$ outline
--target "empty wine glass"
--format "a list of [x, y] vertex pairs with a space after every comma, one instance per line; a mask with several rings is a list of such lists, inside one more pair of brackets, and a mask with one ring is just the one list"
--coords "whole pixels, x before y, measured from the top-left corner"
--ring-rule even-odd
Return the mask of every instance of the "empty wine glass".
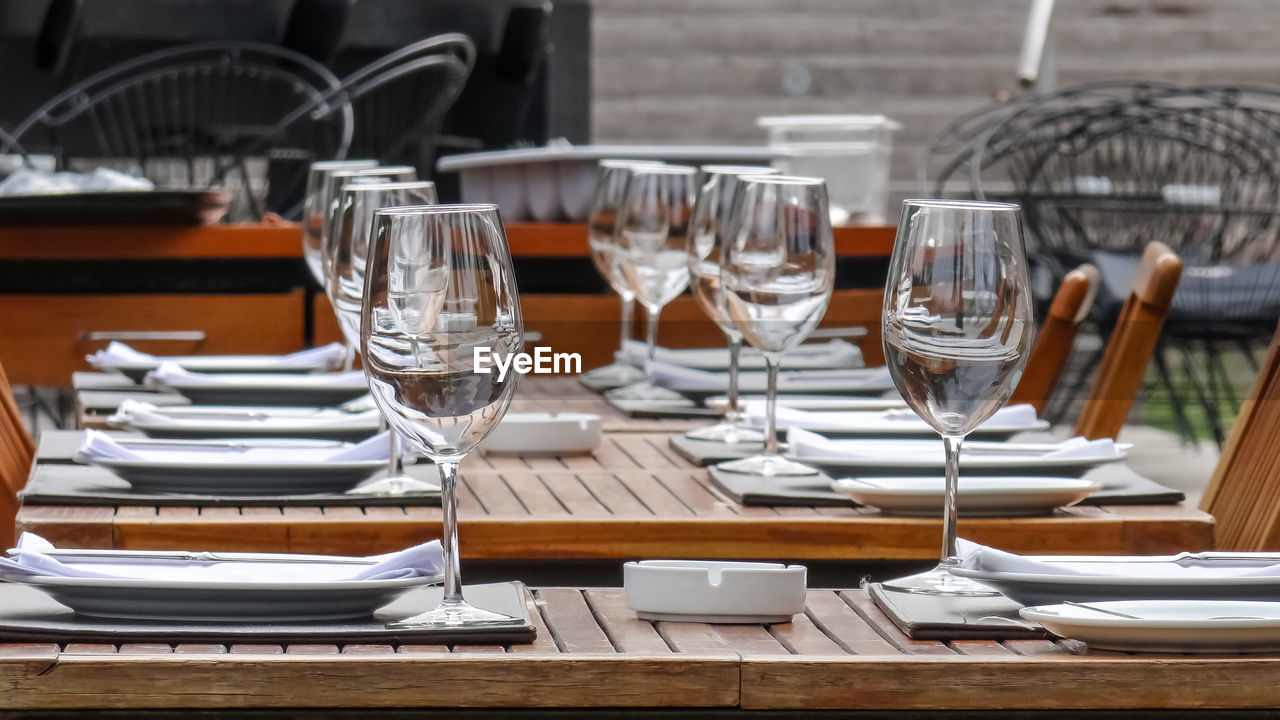
[[[410, 166], [374, 166], [376, 167], [352, 170], [338, 170], [326, 176], [320, 193], [321, 211], [323, 215], [320, 237], [320, 282], [328, 297], [332, 298], [333, 294], [329, 285], [333, 276], [331, 266], [332, 258], [330, 254], [333, 247], [332, 240], [339, 196], [342, 189], [349, 184], [358, 184], [411, 181], [416, 179], [416, 171]], [[349, 372], [353, 367], [356, 347], [347, 341], [343, 370]]]
[[[327, 286], [340, 329], [350, 347], [359, 347], [361, 312], [368, 252], [373, 226], [373, 212], [384, 207], [434, 204], [438, 202], [434, 183], [429, 181], [347, 184], [342, 188], [337, 205], [334, 230], [330, 238], [331, 245], [326, 254], [332, 258], [330, 265], [332, 277]], [[400, 495], [410, 492], [435, 491], [437, 486], [412, 477], [405, 472], [398, 433], [393, 430], [389, 434], [389, 462], [386, 476], [360, 486], [356, 492], [363, 495]]]
[[467, 605], [462, 593], [458, 553], [456, 482], [459, 462], [502, 420], [517, 386], [518, 372], [498, 373], [496, 362], [509, 363], [523, 346], [523, 328], [519, 298], [507, 241], [497, 206], [489, 204], [387, 207], [375, 212], [375, 231], [368, 256], [361, 331], [364, 366], [375, 402], [391, 424], [434, 462], [440, 473], [445, 537], [444, 598], [435, 609], [393, 624], [393, 627], [455, 627], [460, 625], [513, 623], [519, 619]]
[[740, 177], [736, 191], [721, 271], [722, 290], [728, 315], [746, 340], [764, 355], [767, 370], [766, 421], [763, 454], [718, 465], [719, 470], [765, 476], [804, 475], [818, 474], [812, 467], [779, 457], [776, 424], [777, 376], [782, 355], [800, 344], [815, 329], [828, 307], [834, 284], [835, 258], [826, 187], [823, 179], [775, 175]]
[[[646, 311], [646, 362], [653, 361], [656, 353], [658, 322], [662, 308], [685, 290], [689, 282], [689, 273], [686, 244], [693, 203], [696, 168], [688, 166], [663, 165], [632, 168], [624, 201], [619, 209], [615, 233], [619, 267], [627, 285]], [[621, 389], [618, 395], [631, 399], [659, 399], [671, 397], [674, 393], [643, 382]]]
[[911, 592], [947, 595], [993, 594], [989, 587], [947, 572], [956, 565], [956, 500], [961, 446], [966, 435], [1006, 403], [1021, 376], [1032, 334], [1033, 317], [1019, 206], [1014, 204], [940, 200], [906, 200], [904, 204], [889, 269], [883, 305], [883, 344], [887, 366], [900, 393], [913, 410], [941, 435], [946, 453], [942, 561], [933, 570], [884, 583], [886, 587]]
[[755, 176], [777, 174], [778, 170], [767, 167], [708, 165], [701, 168], [700, 180], [689, 229], [687, 247], [692, 293], [705, 313], [727, 335], [729, 351], [729, 381], [725, 419], [716, 425], [685, 433], [688, 438], [729, 444], [762, 441], [763, 433], [739, 424], [738, 385], [739, 359], [742, 335], [728, 315], [724, 295], [721, 291], [720, 270], [723, 259], [724, 239], [738, 178], [745, 175]]
[[620, 386], [636, 382], [643, 378], [642, 371], [624, 361], [626, 342], [631, 338], [635, 296], [618, 266], [618, 251], [615, 239], [616, 221], [619, 207], [623, 202], [633, 168], [664, 165], [659, 161], [605, 159], [599, 162], [595, 186], [589, 207], [587, 227], [592, 259], [597, 269], [621, 299], [621, 339], [614, 363], [591, 371], [587, 374], [593, 381], [606, 385]]
[[304, 199], [303, 228], [303, 253], [307, 266], [317, 283], [323, 286], [325, 281], [321, 263], [323, 225], [328, 215], [322, 211], [325, 204], [322, 196], [328, 176], [340, 171], [375, 168], [379, 163], [374, 159], [316, 161], [309, 166]]

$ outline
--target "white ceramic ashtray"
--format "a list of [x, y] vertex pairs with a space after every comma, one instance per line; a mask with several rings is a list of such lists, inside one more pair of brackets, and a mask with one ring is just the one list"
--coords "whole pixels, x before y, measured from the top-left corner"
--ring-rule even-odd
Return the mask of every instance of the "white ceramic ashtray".
[[508, 413], [484, 441], [482, 446], [488, 454], [551, 455], [592, 452], [600, 443], [602, 438], [602, 420], [600, 416], [586, 413]]
[[624, 563], [624, 588], [626, 604], [644, 620], [714, 623], [767, 623], [788, 622], [805, 608], [807, 570], [804, 566], [767, 563], [682, 560], [654, 560]]

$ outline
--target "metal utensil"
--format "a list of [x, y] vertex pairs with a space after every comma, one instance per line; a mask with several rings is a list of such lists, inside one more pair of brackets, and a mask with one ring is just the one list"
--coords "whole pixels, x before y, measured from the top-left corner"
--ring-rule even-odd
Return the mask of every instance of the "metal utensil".
[[1103, 614], [1133, 620], [1140, 620], [1145, 619], [1138, 616], [1113, 610], [1097, 607], [1089, 604], [1072, 601], [1064, 601], [1062, 604], [1073, 607], [1081, 608]]

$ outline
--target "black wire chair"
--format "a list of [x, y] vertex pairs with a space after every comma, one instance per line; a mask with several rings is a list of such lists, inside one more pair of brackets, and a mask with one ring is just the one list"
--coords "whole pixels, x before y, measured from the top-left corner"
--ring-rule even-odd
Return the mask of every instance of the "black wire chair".
[[300, 194], [310, 161], [344, 157], [352, 139], [353, 112], [342, 99], [340, 81], [322, 65], [295, 52], [268, 45], [240, 42], [212, 42], [187, 45], [150, 53], [109, 68], [79, 82], [45, 103], [18, 125], [0, 149], [26, 152], [52, 151], [62, 167], [75, 170], [103, 166], [139, 173], [164, 187], [227, 188], [235, 193], [228, 219], [260, 218], [269, 207], [268, 192], [278, 195]]
[[[1172, 247], [1184, 261], [1183, 279], [1163, 332], [1163, 343], [1182, 353], [1182, 369], [1206, 413], [1212, 431], [1220, 444], [1225, 436], [1218, 414], [1217, 397], [1236, 404], [1220, 351], [1236, 345], [1254, 365], [1252, 346], [1266, 340], [1280, 315], [1280, 264], [1276, 264], [1280, 187], [1280, 95], [1268, 88], [1108, 83], [1066, 90], [1006, 107], [982, 131], [966, 130], [965, 146], [953, 154], [936, 187], [966, 176], [973, 197], [1017, 201], [1024, 207], [1031, 254], [1057, 278], [1067, 268], [1088, 260], [1098, 266], [1104, 278], [1094, 317], [1105, 332], [1114, 320], [1142, 246], [1157, 239]], [[1174, 413], [1185, 436], [1192, 432], [1162, 350], [1156, 354], [1157, 369], [1172, 398]], [[1202, 349], [1204, 371], [1197, 369], [1196, 348]]]

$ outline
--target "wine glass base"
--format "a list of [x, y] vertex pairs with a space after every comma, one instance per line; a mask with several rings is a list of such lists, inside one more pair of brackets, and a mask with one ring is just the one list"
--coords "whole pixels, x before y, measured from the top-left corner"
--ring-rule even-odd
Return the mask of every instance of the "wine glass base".
[[764, 439], [764, 433], [758, 430], [727, 422], [722, 422], [716, 425], [687, 432], [684, 437], [695, 440], [728, 444], [751, 443], [762, 443]]
[[397, 621], [385, 624], [388, 629], [442, 629], [483, 626], [500, 627], [523, 624], [523, 619], [474, 607], [464, 602], [442, 604], [432, 610]]
[[882, 586], [886, 589], [895, 591], [927, 595], [964, 597], [993, 596], [1001, 594], [989, 586], [970, 579], [951, 574], [943, 564], [928, 571], [882, 582]]
[[629, 385], [642, 381], [644, 377], [643, 371], [633, 366], [619, 363], [615, 363], [591, 370], [583, 374], [583, 378], [592, 383], [600, 386], [607, 385], [618, 387]]
[[431, 493], [440, 491], [440, 486], [434, 483], [424, 481], [406, 474], [382, 477], [362, 484], [345, 492], [346, 495], [391, 496], [399, 496], [414, 493]]
[[727, 462], [716, 465], [717, 470], [729, 472], [770, 477], [775, 476], [808, 476], [820, 474], [818, 470], [804, 464], [792, 461], [776, 455], [758, 455], [752, 457]]

